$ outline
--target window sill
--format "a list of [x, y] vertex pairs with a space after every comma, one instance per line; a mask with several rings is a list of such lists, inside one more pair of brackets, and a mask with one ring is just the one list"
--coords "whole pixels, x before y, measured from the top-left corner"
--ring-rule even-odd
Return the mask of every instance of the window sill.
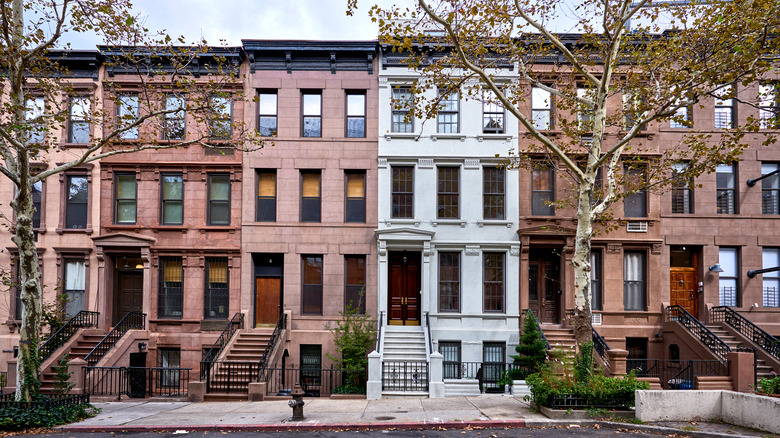
[[64, 142], [66, 143], [62, 143], [59, 145], [63, 148], [86, 148], [92, 145], [89, 143], [74, 143]]
[[159, 226], [154, 226], [150, 227], [154, 232], [167, 231], [178, 231], [184, 233], [186, 233], [188, 229], [189, 228], [183, 225], [157, 225]]
[[476, 137], [479, 142], [481, 142], [485, 140], [490, 140], [509, 141], [512, 139], [512, 135], [504, 134], [481, 134]]
[[405, 219], [399, 218], [397, 219], [393, 219], [385, 220], [385, 224], [388, 226], [399, 225], [412, 225], [415, 227], [419, 227], [420, 225], [420, 220], [412, 219]]
[[90, 235], [94, 232], [93, 231], [91, 227], [90, 228], [74, 229], [62, 228], [58, 228], [55, 230], [57, 234], [64, 234], [77, 233]]
[[477, 223], [478, 227], [482, 228], [487, 225], [488, 226], [506, 226], [507, 228], [511, 228], [513, 223], [513, 221], [500, 220], [480, 220], [482, 221], [477, 221]]
[[441, 140], [458, 140], [462, 142], [464, 142], [466, 138], [466, 134], [456, 133], [454, 134], [435, 134], [431, 135], [431, 139], [434, 141]]
[[183, 319], [180, 317], [159, 317], [156, 319], [150, 319], [149, 321], [150, 325], [152, 323], [164, 325], [170, 325], [193, 324], [200, 324], [201, 320], [199, 319]]
[[238, 227], [228, 226], [205, 226], [204, 227], [200, 227], [196, 228], [202, 233], [211, 232], [224, 232], [235, 233]]
[[389, 140], [396, 139], [415, 139], [415, 140], [420, 136], [416, 133], [386, 133], [384, 136], [386, 140], [391, 141]]
[[433, 227], [437, 227], [440, 225], [458, 225], [462, 228], [465, 228], [467, 222], [465, 220], [457, 219], [438, 219], [431, 222]]

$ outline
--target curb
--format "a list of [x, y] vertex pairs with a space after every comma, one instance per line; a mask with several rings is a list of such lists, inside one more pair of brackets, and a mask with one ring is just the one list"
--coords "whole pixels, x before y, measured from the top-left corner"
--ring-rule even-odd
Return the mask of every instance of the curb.
[[732, 438], [742, 436], [746, 436], [753, 437], [750, 435], [742, 435], [731, 433], [725, 433], [701, 431], [688, 431], [671, 427], [661, 426], [657, 426], [649, 424], [638, 424], [614, 422], [605, 421], [600, 423], [603, 427], [613, 429], [621, 429], [638, 430], [648, 432], [657, 432], [667, 434], [674, 433], [675, 435], [699, 438], [724, 438], [728, 437]]

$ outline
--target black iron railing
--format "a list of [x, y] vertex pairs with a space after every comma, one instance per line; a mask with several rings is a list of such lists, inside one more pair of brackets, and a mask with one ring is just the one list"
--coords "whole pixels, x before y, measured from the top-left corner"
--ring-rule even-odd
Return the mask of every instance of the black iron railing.
[[289, 395], [295, 384], [299, 383], [306, 396], [311, 397], [318, 397], [333, 394], [365, 394], [367, 375], [367, 370], [347, 370], [332, 368], [314, 368], [305, 366], [303, 367], [288, 367], [280, 368], [270, 367], [266, 368], [267, 376], [267, 390], [269, 395]]
[[7, 377], [7, 372], [0, 372], [0, 394], [3, 394], [5, 387], [8, 386]]
[[540, 325], [538, 320], [535, 316], [532, 310], [533, 309], [525, 309], [525, 317], [528, 318], [528, 317], [533, 318], [540, 333], [546, 344], [548, 350], [552, 349]]
[[379, 313], [378, 324], [378, 333], [376, 345], [376, 351], [379, 352], [381, 347], [382, 339], [382, 331], [384, 315], [384, 311], [380, 311]]
[[88, 394], [73, 395], [67, 394], [41, 394], [42, 400], [29, 402], [15, 401], [15, 393], [8, 394], [0, 394], [0, 413], [4, 412], [5, 406], [22, 407], [28, 407], [31, 409], [50, 409], [65, 406], [88, 404], [91, 396]]
[[[256, 381], [257, 377], [260, 373], [261, 363], [256, 361], [217, 361], [215, 362], [201, 363], [201, 374], [205, 376], [207, 392], [235, 393], [247, 393], [249, 383]], [[208, 366], [208, 370], [203, 368]]]
[[780, 340], [769, 334], [737, 312], [727, 306], [720, 306], [712, 308], [710, 318], [711, 322], [724, 322], [733, 328], [742, 335], [774, 357], [780, 360]]
[[635, 371], [638, 377], [655, 377], [659, 378], [660, 383], [664, 389], [674, 389], [685, 390], [694, 389], [696, 376], [729, 376], [729, 366], [727, 362], [723, 362], [716, 360], [697, 360], [679, 361], [656, 359], [628, 359], [626, 364], [627, 372]]
[[509, 363], [489, 362], [485, 363], [479, 362], [467, 362], [443, 361], [443, 379], [471, 380], [479, 380], [480, 391], [485, 392], [504, 392], [503, 386], [507, 378], [514, 380], [521, 380], [535, 371], [532, 368], [513, 363]]
[[635, 397], [634, 394], [616, 397], [589, 397], [573, 394], [560, 394], [550, 397], [550, 404], [552, 409], [566, 410], [575, 409], [585, 410], [586, 409], [620, 409], [624, 410], [634, 406]]
[[128, 312], [115, 326], [93, 349], [84, 359], [90, 367], [94, 367], [99, 361], [119, 340], [127, 331], [134, 329], [144, 329], [146, 314], [137, 312]]
[[266, 348], [261, 358], [259, 371], [256, 380], [259, 382], [264, 380], [264, 371], [269, 366], [268, 362], [281, 335], [282, 330], [287, 328], [287, 313], [282, 313], [269, 340]]
[[209, 372], [212, 368], [209, 366], [204, 366], [204, 363], [211, 363], [215, 362], [232, 337], [238, 329], [243, 329], [244, 325], [244, 313], [235, 313], [222, 332], [219, 337], [209, 350], [201, 362], [201, 379], [205, 379], [206, 377], [205, 373]]
[[429, 375], [429, 366], [427, 362], [421, 361], [384, 361], [382, 364], [382, 387], [383, 391], [413, 392], [424, 392], [428, 391]]
[[84, 379], [86, 392], [93, 396], [116, 396], [118, 401], [123, 394], [132, 398], [161, 397], [185, 397], [188, 393], [188, 388], [190, 368], [135, 367], [84, 367]]
[[98, 327], [99, 312], [85, 311], [81, 311], [71, 318], [42, 344], [39, 350], [39, 358], [41, 362], [47, 359], [56, 350], [71, 338], [79, 329], [89, 327]]
[[425, 326], [427, 342], [426, 349], [427, 350], [426, 355], [428, 359], [433, 352], [432, 347], [432, 339], [431, 335], [430, 322], [429, 313], [425, 312], [424, 316], [425, 322]]
[[608, 370], [610, 366], [607, 350], [608, 352], [610, 348], [604, 339], [595, 329], [592, 327], [592, 340], [594, 345], [594, 349], [602, 360], [603, 363]]
[[667, 313], [669, 320], [678, 322], [682, 325], [703, 344], [711, 350], [722, 361], [727, 361], [727, 353], [732, 350], [727, 344], [714, 334], [697, 319], [690, 314], [682, 307], [678, 305], [667, 306]]

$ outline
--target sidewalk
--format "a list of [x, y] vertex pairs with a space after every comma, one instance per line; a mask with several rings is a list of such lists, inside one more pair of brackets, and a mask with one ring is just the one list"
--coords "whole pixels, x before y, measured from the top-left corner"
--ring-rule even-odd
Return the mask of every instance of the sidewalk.
[[542, 426], [567, 426], [599, 423], [605, 427], [636, 429], [701, 437], [752, 436], [772, 436], [764, 433], [725, 424], [699, 422], [695, 427], [687, 423], [673, 424], [639, 425], [588, 420], [552, 420], [532, 410], [528, 403], [519, 398], [505, 395], [457, 397], [435, 399], [403, 398], [372, 400], [337, 400], [326, 398], [305, 398], [304, 421], [290, 421], [292, 411], [285, 400], [257, 402], [206, 402], [200, 403], [153, 401], [133, 401], [92, 403], [102, 410], [97, 416], [81, 422], [56, 428], [64, 432], [167, 431], [206, 431], [210, 430], [231, 431], [348, 430], [383, 429], [421, 429], [440, 428], [453, 429], [476, 428], [512, 428]]

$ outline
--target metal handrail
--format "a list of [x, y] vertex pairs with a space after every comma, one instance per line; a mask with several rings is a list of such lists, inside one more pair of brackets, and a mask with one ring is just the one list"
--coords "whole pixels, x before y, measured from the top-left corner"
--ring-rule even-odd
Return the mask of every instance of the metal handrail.
[[268, 365], [268, 356], [274, 349], [283, 329], [285, 329], [287, 325], [287, 313], [282, 313], [269, 340], [266, 348], [260, 360], [257, 381], [261, 382], [265, 371]]
[[536, 323], [537, 328], [541, 334], [542, 338], [545, 342], [547, 349], [548, 350], [552, 349], [539, 323], [539, 321], [535, 316], [532, 310], [533, 309], [525, 309], [526, 318], [530, 317], [533, 318]]
[[429, 312], [424, 312], [425, 326], [426, 347], [426, 356], [428, 360], [430, 360], [430, 356], [433, 352], [432, 347], [432, 340], [431, 336], [430, 325]]
[[380, 311], [379, 313], [378, 328], [378, 334], [377, 338], [376, 351], [380, 353], [381, 355], [382, 339], [383, 331], [382, 331], [384, 316], [384, 311]]
[[99, 312], [87, 311], [82, 310], [71, 318], [42, 344], [39, 350], [39, 360], [42, 362], [48, 358], [55, 351], [71, 338], [80, 328], [89, 327], [98, 327]]
[[[226, 325], [219, 337], [211, 347], [202, 361], [201, 364], [213, 364], [222, 352], [232, 337], [238, 329], [243, 329], [244, 325], [244, 313], [236, 312]], [[201, 365], [201, 370], [209, 371], [211, 367], [209, 366], [205, 367]], [[205, 378], [205, 376], [201, 374], [201, 378]]]
[[711, 309], [711, 322], [724, 322], [755, 344], [774, 357], [780, 360], [780, 340], [771, 335], [737, 312], [727, 306], [718, 306]]
[[592, 327], [592, 338], [595, 350], [601, 358], [606, 368], [609, 369], [610, 367], [607, 351], [611, 350], [609, 346], [604, 339], [595, 329]]
[[722, 361], [727, 361], [727, 353], [732, 350], [728, 345], [682, 307], [678, 305], [667, 306], [667, 313], [671, 319], [669, 320], [678, 322], [684, 327], [702, 343], [712, 351]]
[[89, 366], [95, 366], [99, 361], [115, 344], [126, 332], [132, 329], [144, 329], [146, 314], [138, 312], [128, 312], [116, 325], [87, 355], [84, 359]]

